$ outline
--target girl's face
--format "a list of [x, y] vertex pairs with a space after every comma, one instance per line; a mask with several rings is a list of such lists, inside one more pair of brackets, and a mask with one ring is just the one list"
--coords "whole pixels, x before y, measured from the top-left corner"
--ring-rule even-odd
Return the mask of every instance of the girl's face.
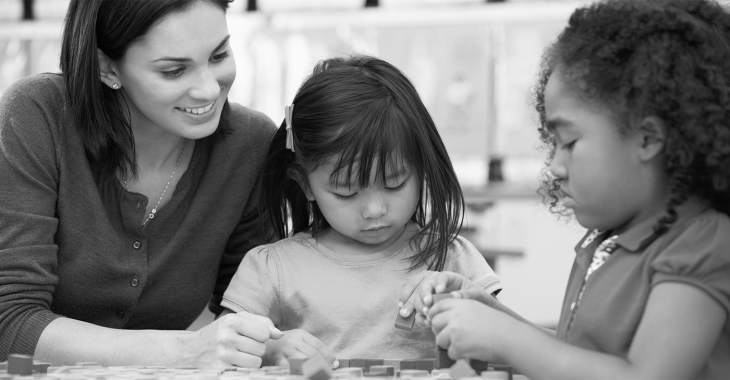
[[[385, 183], [372, 169], [370, 183], [367, 188], [359, 188], [356, 183], [345, 184], [346, 173], [343, 169], [339, 176], [340, 183], [332, 184], [330, 179], [335, 167], [335, 161], [331, 160], [308, 174], [308, 185], [307, 198], [311, 201], [316, 201], [319, 208], [331, 227], [333, 234], [342, 241], [364, 248], [370, 252], [376, 252], [388, 246], [400, 236], [405, 226], [414, 214], [419, 201], [420, 191], [420, 181], [416, 172], [407, 165], [402, 166], [398, 172], [387, 171]], [[377, 167], [377, 158], [372, 167]]]
[[125, 96], [131, 112], [132, 125], [136, 133], [159, 134], [170, 134], [191, 139], [198, 139], [212, 134], [217, 128], [223, 106], [236, 74], [235, 62], [229, 46], [229, 37], [225, 14], [221, 8], [204, 1], [200, 1], [186, 11], [168, 15], [151, 28], [145, 37], [131, 45], [120, 62], [115, 62]]
[[640, 157], [642, 142], [639, 134], [620, 135], [618, 122], [607, 110], [588, 102], [566, 85], [560, 73], [556, 71], [551, 75], [545, 89], [545, 108], [548, 125], [553, 131], [557, 145], [550, 171], [561, 180], [562, 204], [573, 211], [579, 223], [586, 228], [609, 230], [625, 229], [652, 215], [663, 206], [652, 192], [655, 166], [646, 164]]

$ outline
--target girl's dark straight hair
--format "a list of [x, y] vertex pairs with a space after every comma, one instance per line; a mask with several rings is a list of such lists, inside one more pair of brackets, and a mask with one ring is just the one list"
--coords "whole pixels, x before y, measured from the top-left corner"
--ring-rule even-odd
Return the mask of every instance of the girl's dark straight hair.
[[416, 172], [421, 186], [421, 196], [412, 220], [421, 227], [411, 240], [411, 245], [416, 253], [412, 258], [411, 270], [423, 264], [434, 270], [442, 270], [445, 264], [447, 247], [457, 236], [463, 223], [464, 203], [462, 191], [444, 145], [433, 121], [412, 84], [396, 67], [375, 57], [357, 55], [346, 58], [334, 58], [321, 61], [301, 86], [293, 101], [292, 127], [294, 139], [295, 153], [286, 148], [286, 122], [282, 123], [271, 142], [262, 178], [263, 190], [262, 211], [280, 239], [302, 231], [311, 232], [314, 236], [329, 225], [315, 202], [309, 202], [296, 179], [306, 185], [307, 173], [329, 160], [335, 159], [335, 169], [330, 178], [334, 182], [344, 172], [346, 182], [368, 188], [372, 171], [384, 181], [389, 169], [396, 173], [405, 163]]
[[[151, 27], [164, 17], [173, 13], [185, 11], [199, 1], [206, 1], [227, 11], [230, 0], [71, 0], [65, 17], [60, 60], [60, 67], [64, 77], [73, 120], [82, 139], [92, 170], [102, 182], [112, 181], [118, 175], [125, 177], [136, 175], [135, 147], [126, 105], [120, 96], [101, 82], [97, 48], [113, 60], [122, 59], [130, 45], [144, 37]], [[226, 101], [216, 135], [224, 133], [226, 126], [225, 120], [229, 107]]]

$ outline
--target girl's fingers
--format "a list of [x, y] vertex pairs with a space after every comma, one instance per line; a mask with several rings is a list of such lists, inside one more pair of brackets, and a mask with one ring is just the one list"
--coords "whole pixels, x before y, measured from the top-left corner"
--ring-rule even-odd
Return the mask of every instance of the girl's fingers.
[[320, 355], [334, 368], [339, 367], [339, 362], [331, 351], [322, 341], [310, 334], [305, 332], [303, 336], [303, 340], [306, 344], [314, 349], [315, 353]]
[[283, 337], [283, 333], [279, 329], [275, 327], [273, 323], [269, 318], [262, 316], [246, 312], [239, 312], [235, 314], [246, 319], [257, 322], [264, 325], [268, 329], [268, 334], [264, 340], [257, 340], [261, 342], [264, 342], [269, 339], [279, 339]]

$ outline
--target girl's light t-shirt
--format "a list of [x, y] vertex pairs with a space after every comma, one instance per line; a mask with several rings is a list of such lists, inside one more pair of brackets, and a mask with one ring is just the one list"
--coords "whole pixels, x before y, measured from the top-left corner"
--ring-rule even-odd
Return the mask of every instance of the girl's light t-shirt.
[[[407, 235], [383, 251], [365, 256], [343, 256], [332, 252], [307, 233], [300, 233], [275, 243], [254, 248], [246, 254], [223, 297], [222, 305], [234, 311], [245, 311], [269, 317], [280, 330], [303, 329], [321, 340], [339, 358], [413, 359], [434, 357], [435, 337], [430, 329], [414, 326], [413, 333], [394, 328], [398, 310], [398, 299], [403, 287], [410, 278], [426, 269], [422, 267], [408, 273], [413, 253]], [[499, 279], [483, 257], [469, 241], [460, 236], [448, 247], [448, 258], [444, 270], [460, 273], [490, 293], [498, 292], [502, 287]]]

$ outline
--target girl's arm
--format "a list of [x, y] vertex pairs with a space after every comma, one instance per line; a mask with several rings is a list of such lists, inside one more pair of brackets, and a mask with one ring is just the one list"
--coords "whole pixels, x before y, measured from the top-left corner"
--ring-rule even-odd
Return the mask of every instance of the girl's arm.
[[267, 318], [245, 313], [239, 313], [223, 317], [195, 332], [186, 331], [134, 330], [113, 329], [67, 318], [59, 318], [50, 323], [42, 333], [36, 347], [34, 358], [58, 365], [65, 364], [74, 364], [79, 361], [92, 361], [104, 365], [160, 365], [168, 367], [222, 368], [234, 365], [245, 367], [259, 367], [266, 347], [264, 343], [271, 338], [278, 339], [282, 335]]
[[509, 363], [533, 380], [544, 378], [579, 379], [627, 379], [631, 378], [650, 379], [679, 379], [696, 377], [704, 366], [720, 334], [727, 316], [720, 304], [698, 288], [683, 283], [662, 283], [654, 287], [649, 297], [646, 309], [626, 359], [573, 346], [549, 336], [535, 328], [501, 311], [470, 300], [445, 300], [433, 306], [429, 312], [439, 345], [448, 347], [451, 358], [470, 357]]

